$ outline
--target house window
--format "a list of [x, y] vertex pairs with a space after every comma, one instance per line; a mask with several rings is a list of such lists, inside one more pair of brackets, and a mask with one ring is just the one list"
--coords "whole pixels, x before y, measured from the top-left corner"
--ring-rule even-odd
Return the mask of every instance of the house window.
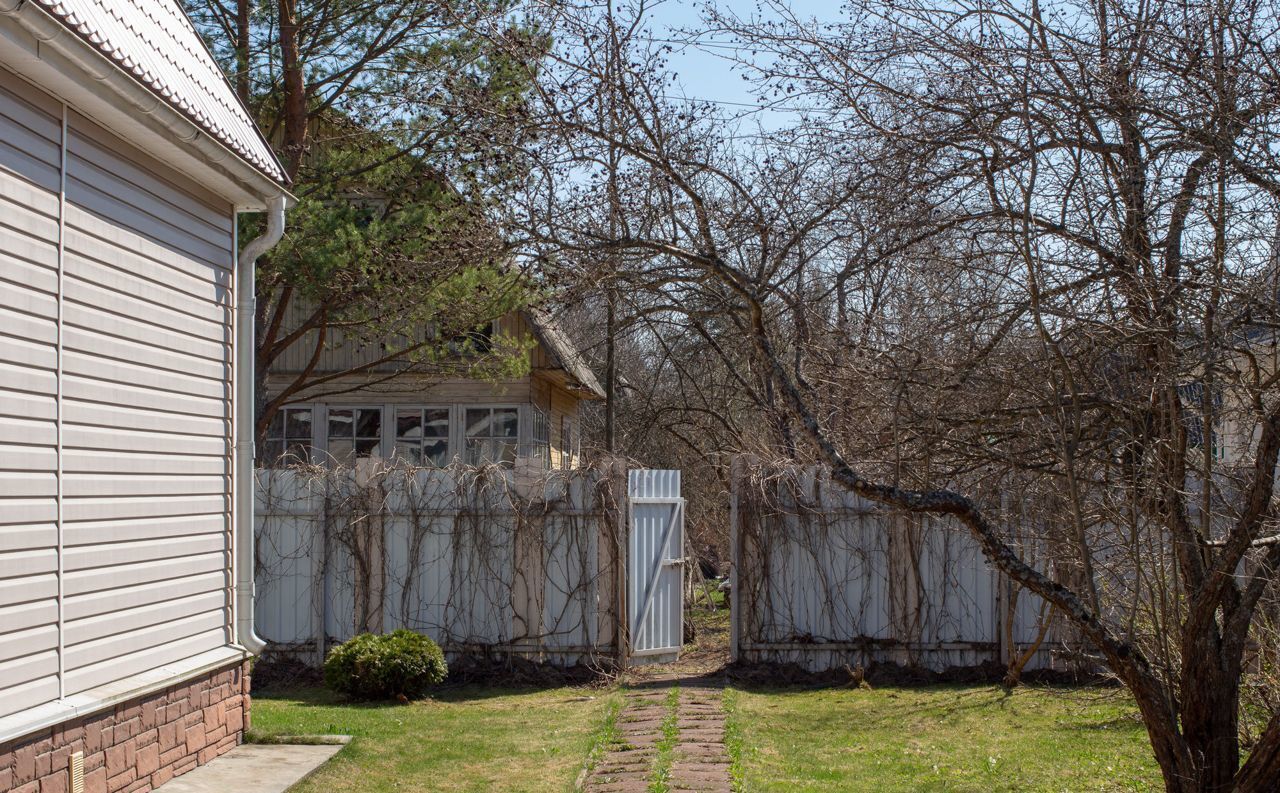
[[312, 407], [286, 407], [277, 411], [269, 426], [261, 460], [262, 465], [272, 467], [311, 462], [313, 414]]
[[550, 449], [550, 420], [547, 413], [535, 406], [530, 406], [531, 419], [530, 438], [531, 447], [530, 456], [537, 460], [545, 467], [550, 467], [551, 456]]
[[572, 419], [562, 416], [561, 423], [561, 467], [568, 470], [574, 466], [575, 458], [573, 423]]
[[416, 466], [443, 467], [448, 463], [449, 457], [450, 412], [448, 408], [396, 408], [396, 425], [395, 456]]
[[[1204, 388], [1202, 383], [1190, 383], [1179, 386], [1178, 390], [1183, 403], [1183, 422], [1186, 433], [1188, 449], [1202, 450], [1206, 442], [1206, 434], [1203, 420], [1204, 400]], [[1218, 392], [1212, 395], [1212, 404], [1214, 420], [1207, 434], [1213, 460], [1220, 460], [1224, 459], [1224, 446], [1222, 442], [1222, 426], [1221, 415], [1223, 407], [1222, 393]]]
[[336, 464], [350, 464], [359, 458], [378, 456], [381, 443], [382, 429], [382, 409], [374, 407], [360, 407], [356, 408], [330, 408], [328, 412], [328, 453]]
[[518, 412], [516, 408], [466, 408], [465, 413], [465, 460], [469, 465], [495, 464], [506, 464], [514, 462], [517, 453], [518, 435]]

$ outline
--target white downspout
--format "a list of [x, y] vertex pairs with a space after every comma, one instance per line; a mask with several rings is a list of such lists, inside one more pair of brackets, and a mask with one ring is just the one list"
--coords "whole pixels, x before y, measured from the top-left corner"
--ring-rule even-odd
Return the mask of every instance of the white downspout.
[[255, 532], [254, 528], [255, 488], [254, 464], [255, 426], [255, 288], [256, 260], [280, 241], [283, 235], [287, 196], [278, 195], [269, 200], [266, 232], [246, 245], [238, 256], [236, 273], [237, 311], [235, 330], [235, 434], [234, 525], [236, 584], [235, 592], [236, 642], [255, 656], [267, 646], [254, 630]]

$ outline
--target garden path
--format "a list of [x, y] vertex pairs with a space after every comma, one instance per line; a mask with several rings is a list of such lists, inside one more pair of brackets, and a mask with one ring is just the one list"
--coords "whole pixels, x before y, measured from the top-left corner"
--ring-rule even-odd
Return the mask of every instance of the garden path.
[[587, 775], [581, 788], [586, 793], [731, 793], [730, 763], [725, 744], [725, 714], [722, 704], [723, 677], [717, 674], [711, 677], [688, 677], [677, 675], [648, 676], [627, 694], [605, 754]]

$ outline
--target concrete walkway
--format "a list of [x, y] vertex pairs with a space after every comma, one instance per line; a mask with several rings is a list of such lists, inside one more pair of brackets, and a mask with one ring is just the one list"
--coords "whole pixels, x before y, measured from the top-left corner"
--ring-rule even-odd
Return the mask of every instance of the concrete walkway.
[[308, 745], [262, 744], [242, 744], [221, 756], [156, 788], [156, 793], [282, 793], [312, 773], [343, 748], [343, 744]]
[[629, 692], [617, 719], [615, 740], [581, 784], [584, 793], [648, 793], [654, 785], [673, 792], [731, 793], [730, 762], [724, 743], [724, 716], [721, 686], [704, 678], [649, 679], [643, 689]]

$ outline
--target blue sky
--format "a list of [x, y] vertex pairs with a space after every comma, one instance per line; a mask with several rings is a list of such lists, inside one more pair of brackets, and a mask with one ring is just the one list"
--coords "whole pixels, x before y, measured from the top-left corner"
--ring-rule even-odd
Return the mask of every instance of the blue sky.
[[[750, 112], [757, 103], [757, 98], [751, 86], [728, 57], [733, 55], [732, 42], [724, 34], [701, 37], [702, 46], [677, 45], [677, 51], [671, 56], [671, 69], [678, 73], [679, 81], [687, 97], [718, 101], [728, 110], [735, 112]], [[669, 0], [653, 5], [649, 13], [650, 25], [653, 37], [685, 41], [687, 35], [680, 32], [701, 28], [699, 4]], [[844, 18], [838, 2], [823, 2], [819, 0], [794, 0], [787, 4], [797, 16], [816, 18], [821, 21], [837, 21]], [[753, 113], [746, 121], [749, 125], [757, 121], [767, 127], [783, 123], [787, 114], [770, 110]], [[756, 13], [757, 2], [732, 2], [721, 0], [721, 8], [737, 9], [743, 15]]]

